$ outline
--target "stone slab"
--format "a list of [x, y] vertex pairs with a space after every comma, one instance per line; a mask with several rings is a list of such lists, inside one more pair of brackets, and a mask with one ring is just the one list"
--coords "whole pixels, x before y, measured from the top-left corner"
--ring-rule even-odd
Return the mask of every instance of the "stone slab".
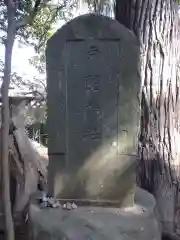
[[141, 189], [137, 189], [135, 199], [135, 204], [133, 207], [123, 208], [111, 208], [89, 207], [80, 207], [75, 210], [47, 209], [41, 210], [37, 205], [33, 204], [30, 205], [29, 214], [29, 224], [30, 240], [106, 240], [161, 240], [161, 226], [158, 221], [156, 213], [156, 206], [154, 198], [152, 195]]
[[139, 46], [136, 38], [130, 31], [116, 21], [106, 17], [93, 15], [84, 15], [73, 20], [64, 26], [48, 41], [46, 54], [47, 64], [48, 116], [49, 131], [48, 129], [49, 141], [49, 171], [48, 182], [50, 195], [66, 198], [87, 199], [101, 201], [119, 201], [120, 205], [126, 197], [131, 200], [127, 202], [133, 205], [135, 178], [135, 168], [137, 139], [139, 124], [139, 101], [138, 96], [140, 89], [141, 83], [139, 71]]

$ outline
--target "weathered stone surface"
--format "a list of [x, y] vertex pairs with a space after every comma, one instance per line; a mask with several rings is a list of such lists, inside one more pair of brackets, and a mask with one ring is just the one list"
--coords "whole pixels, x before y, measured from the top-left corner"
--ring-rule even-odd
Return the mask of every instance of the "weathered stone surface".
[[107, 208], [85, 207], [79, 207], [78, 209], [69, 211], [67, 210], [55, 209], [41, 210], [37, 205], [30, 205], [29, 217], [31, 238], [30, 240], [87, 240], [91, 239], [96, 240], [161, 240], [161, 227], [156, 216], [156, 207], [154, 197], [145, 191], [140, 189], [137, 189], [135, 200], [135, 204], [133, 207], [123, 208]]
[[47, 65], [48, 105], [49, 131], [49, 174], [48, 181], [50, 194], [64, 198], [97, 200], [103, 202], [114, 201], [119, 205], [123, 203], [132, 205], [134, 197], [136, 146], [139, 121], [139, 103], [138, 96], [140, 88], [139, 61], [139, 47], [136, 39], [130, 31], [116, 21], [103, 16], [85, 15], [77, 18], [73, 20], [60, 29], [48, 42], [46, 55]]

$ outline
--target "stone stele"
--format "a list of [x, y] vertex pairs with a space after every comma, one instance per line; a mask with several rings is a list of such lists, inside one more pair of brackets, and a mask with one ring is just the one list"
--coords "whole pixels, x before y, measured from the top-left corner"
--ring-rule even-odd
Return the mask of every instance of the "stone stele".
[[139, 65], [139, 46], [136, 38], [130, 31], [116, 21], [106, 17], [93, 15], [82, 15], [76, 18], [65, 25], [54, 34], [48, 42], [46, 51], [47, 71], [48, 111], [49, 157], [48, 182], [50, 195], [64, 199], [72, 199], [82, 203], [94, 203], [98, 205], [115, 205], [119, 206], [133, 204], [134, 200], [135, 174], [135, 167], [139, 122], [139, 95], [141, 83]]

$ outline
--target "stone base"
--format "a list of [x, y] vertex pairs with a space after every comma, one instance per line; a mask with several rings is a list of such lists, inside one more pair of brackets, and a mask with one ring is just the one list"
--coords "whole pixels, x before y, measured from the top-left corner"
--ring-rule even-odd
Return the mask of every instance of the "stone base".
[[37, 205], [33, 204], [30, 205], [29, 214], [29, 230], [31, 240], [107, 240], [161, 240], [161, 228], [156, 215], [156, 204], [152, 195], [141, 189], [137, 188], [135, 200], [135, 204], [133, 207], [123, 208], [113, 208], [91, 207], [80, 207], [74, 210], [50, 209], [40, 209]]

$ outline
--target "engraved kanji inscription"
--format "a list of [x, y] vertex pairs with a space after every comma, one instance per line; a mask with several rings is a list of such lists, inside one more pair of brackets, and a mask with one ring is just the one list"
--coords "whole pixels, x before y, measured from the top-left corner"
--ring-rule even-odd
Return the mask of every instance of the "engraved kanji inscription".
[[83, 138], [89, 138], [93, 140], [94, 139], [101, 139], [101, 134], [102, 136], [101, 129], [101, 116], [100, 118], [101, 109], [99, 99], [100, 101], [98, 91], [95, 92], [91, 90], [87, 90], [86, 95], [86, 105], [84, 109], [85, 121], [85, 126], [83, 134]]
[[88, 58], [91, 58], [96, 55], [100, 52], [97, 46], [93, 45], [89, 47], [87, 52], [88, 56]]
[[100, 75], [96, 74], [95, 75], [91, 75], [85, 76], [85, 80], [86, 90], [97, 91], [100, 89]]
[[95, 111], [99, 111], [100, 109], [100, 104], [98, 94], [92, 94], [90, 91], [87, 95], [87, 101], [86, 108], [90, 108]]
[[83, 136], [83, 138], [89, 138], [94, 140], [94, 139], [98, 140], [101, 139], [101, 129], [86, 129], [88, 130], [84, 131]]

